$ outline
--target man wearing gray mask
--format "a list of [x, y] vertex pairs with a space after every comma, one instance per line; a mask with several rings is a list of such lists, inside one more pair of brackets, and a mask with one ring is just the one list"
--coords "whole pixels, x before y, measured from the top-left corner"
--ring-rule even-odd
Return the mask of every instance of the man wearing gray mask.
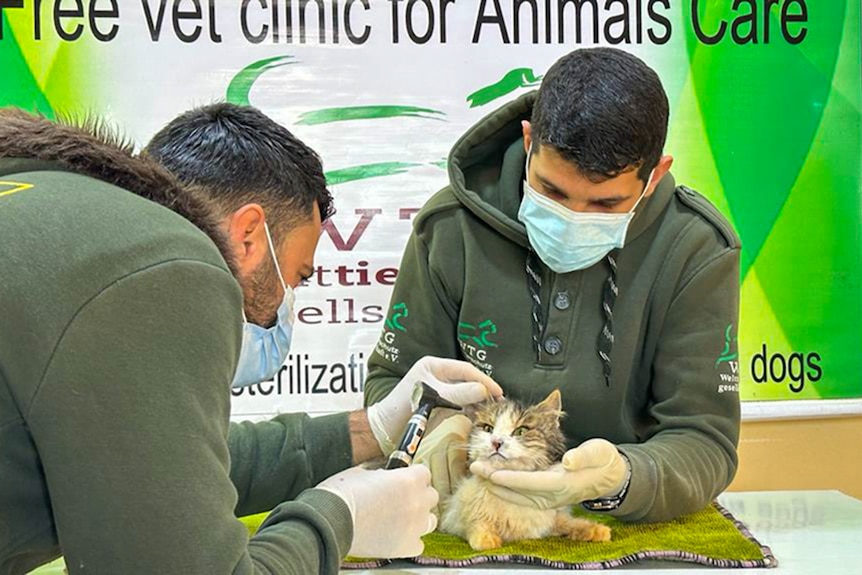
[[[191, 113], [226, 132], [220, 137], [189, 129], [184, 136], [203, 146], [223, 144], [221, 161], [237, 167], [248, 201], [229, 211], [207, 198], [204, 178], [186, 187], [151, 159], [137, 156], [103, 129], [84, 130], [12, 110], [0, 111], [0, 374], [0, 574], [22, 574], [62, 554], [70, 573], [240, 573], [335, 574], [344, 555], [405, 557], [422, 552], [421, 536], [436, 527], [430, 511], [437, 501], [426, 467], [371, 471], [349, 466], [386, 453], [410, 416], [409, 396], [415, 381], [424, 380], [452, 400], [465, 405], [501, 393], [495, 383], [466, 363], [434, 358], [421, 359], [381, 407], [317, 418], [286, 413], [264, 423], [229, 425], [231, 385], [271, 375], [286, 355], [290, 337], [292, 289], [310, 268], [322, 221], [331, 211], [319, 160], [311, 150], [256, 110], [217, 105]], [[251, 539], [237, 516], [272, 510]], [[268, 172], [255, 173], [254, 158], [274, 162]]]
[[[578, 504], [631, 521], [662, 521], [703, 508], [730, 483], [736, 473], [740, 412], [738, 383], [736, 339], [739, 310], [739, 239], [726, 219], [701, 195], [676, 183], [669, 171], [673, 158], [663, 153], [668, 124], [668, 101], [657, 74], [635, 56], [615, 48], [578, 49], [560, 58], [544, 76], [540, 89], [506, 104], [469, 129], [453, 147], [448, 161], [449, 185], [430, 200], [414, 220], [414, 230], [404, 254], [392, 301], [408, 308], [414, 326], [409, 333], [383, 334], [383, 339], [397, 337], [397, 361], [377, 352], [370, 358], [365, 404], [382, 401], [420, 353], [468, 360], [500, 382], [508, 397], [532, 403], [559, 387], [567, 417], [562, 423], [570, 448], [560, 464], [543, 473], [496, 470], [492, 464], [474, 463], [469, 470], [490, 479], [497, 495], [514, 503], [548, 509]], [[471, 426], [458, 416], [428, 435], [416, 459], [428, 462], [442, 499], [450, 494], [453, 480], [466, 472], [465, 454], [459, 449]]]

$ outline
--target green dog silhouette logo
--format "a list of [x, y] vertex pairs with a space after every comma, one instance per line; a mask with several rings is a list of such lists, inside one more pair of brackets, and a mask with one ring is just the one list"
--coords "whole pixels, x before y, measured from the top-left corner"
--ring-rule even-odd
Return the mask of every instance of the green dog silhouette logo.
[[738, 359], [737, 340], [736, 336], [733, 333], [733, 324], [731, 323], [726, 327], [724, 336], [725, 340], [724, 348], [717, 359], [714, 367], [717, 368], [721, 363], [726, 362], [734, 361]]
[[472, 342], [477, 346], [481, 348], [500, 347], [490, 340], [489, 336], [497, 333], [497, 327], [492, 320], [488, 319], [476, 326], [466, 322], [460, 322], [458, 327], [459, 331], [458, 335], [459, 339]]
[[493, 84], [483, 87], [467, 96], [467, 100], [470, 104], [471, 108], [482, 106], [521, 88], [538, 86], [541, 83], [542, 75], [537, 76], [531, 68], [515, 68], [506, 73], [502, 79]]

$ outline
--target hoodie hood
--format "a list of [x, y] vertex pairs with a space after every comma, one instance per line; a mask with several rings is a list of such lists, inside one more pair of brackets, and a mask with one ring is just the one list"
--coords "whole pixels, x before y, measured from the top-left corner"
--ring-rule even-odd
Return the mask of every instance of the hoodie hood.
[[[509, 240], [525, 247], [529, 245], [526, 228], [517, 218], [521, 200], [526, 158], [521, 122], [530, 119], [538, 91], [532, 91], [494, 111], [472, 127], [456, 142], [449, 155], [448, 170], [451, 189], [458, 200], [472, 213]], [[675, 184], [669, 172], [660, 182], [653, 194], [644, 200], [638, 208], [627, 235], [626, 242], [630, 242], [651, 224], [664, 209], [672, 196]]]
[[450, 153], [448, 164], [450, 184], [454, 194], [465, 207], [509, 240], [526, 247], [528, 243], [526, 228], [517, 218], [521, 195], [521, 183], [523, 179], [526, 154], [524, 149], [521, 122], [530, 119], [536, 92], [530, 92], [491, 113], [468, 130], [456, 143]]

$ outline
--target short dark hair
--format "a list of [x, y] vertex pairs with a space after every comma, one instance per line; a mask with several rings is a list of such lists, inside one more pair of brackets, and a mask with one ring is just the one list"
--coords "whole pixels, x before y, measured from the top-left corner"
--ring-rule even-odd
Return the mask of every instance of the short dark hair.
[[254, 107], [222, 103], [216, 103], [185, 112], [170, 122], [152, 138], [142, 153], [157, 161], [183, 182], [194, 185], [210, 198], [224, 217], [246, 203], [258, 202], [267, 210], [271, 226], [284, 234], [299, 222], [312, 216], [314, 202], [318, 204], [322, 220], [329, 218], [334, 212], [331, 194], [327, 189], [320, 156], [286, 129]]
[[531, 122], [532, 137], [537, 143], [553, 147], [567, 160], [571, 162], [589, 179], [598, 182], [609, 179], [634, 168], [638, 168], [638, 177], [644, 181], [660, 159], [667, 134], [669, 104], [658, 75], [640, 59], [622, 50], [605, 47], [573, 50], [555, 62], [544, 77], [533, 107]]

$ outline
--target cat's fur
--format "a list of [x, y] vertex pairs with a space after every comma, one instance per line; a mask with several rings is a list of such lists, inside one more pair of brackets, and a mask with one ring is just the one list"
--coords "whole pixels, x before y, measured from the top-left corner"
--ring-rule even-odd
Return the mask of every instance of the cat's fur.
[[[494, 495], [489, 489], [489, 480], [478, 476], [469, 476], [459, 484], [443, 512], [439, 530], [465, 538], [474, 550], [483, 550], [499, 547], [504, 543], [526, 539], [537, 539], [552, 536], [563, 536], [580, 541], [610, 541], [610, 530], [607, 526], [584, 519], [572, 517], [569, 508], [544, 510], [515, 505]], [[480, 460], [491, 462], [500, 469], [535, 471], [546, 469], [560, 460], [565, 450], [565, 440], [558, 423], [562, 416], [560, 391], [556, 390], [536, 406], [525, 407], [511, 400], [490, 401], [478, 406], [473, 418], [474, 426], [469, 439], [468, 452], [469, 463]]]

